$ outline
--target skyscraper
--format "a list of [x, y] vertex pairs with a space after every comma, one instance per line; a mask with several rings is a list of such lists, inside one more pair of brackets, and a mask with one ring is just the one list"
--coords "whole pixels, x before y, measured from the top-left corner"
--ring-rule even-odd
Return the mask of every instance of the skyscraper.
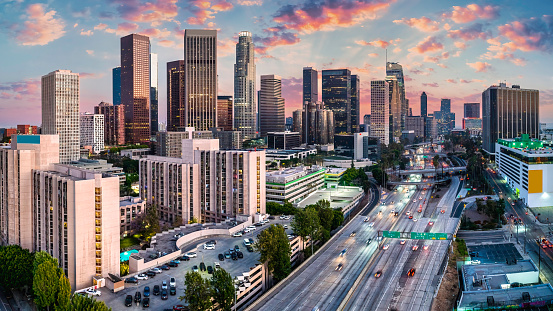
[[183, 82], [184, 88], [184, 124], [188, 127], [194, 127], [196, 131], [206, 131], [213, 127], [217, 127], [216, 100], [217, 102], [217, 30], [209, 30], [186, 29], [184, 33], [184, 78]]
[[482, 128], [482, 120], [480, 117], [480, 103], [464, 103], [464, 115], [462, 124], [464, 129], [468, 129], [472, 134], [477, 135], [481, 132]]
[[324, 103], [320, 101], [310, 102], [305, 101], [304, 103], [303, 110], [297, 110], [293, 112], [293, 125], [292, 129], [294, 132], [298, 132], [302, 135], [301, 142], [310, 145], [326, 145], [334, 143], [334, 115], [332, 111], [328, 109], [324, 109]]
[[240, 132], [243, 139], [247, 140], [257, 137], [257, 121], [256, 88], [255, 84], [256, 80], [256, 71], [254, 53], [254, 46], [251, 32], [245, 31], [239, 32], [239, 40], [236, 46], [236, 62], [234, 68], [234, 129]]
[[186, 126], [185, 121], [185, 112], [184, 89], [184, 60], [178, 60], [167, 63], [167, 131], [178, 131], [179, 129], [183, 130]]
[[150, 46], [149, 37], [137, 34], [131, 34], [121, 38], [121, 102], [125, 109], [125, 135], [127, 143], [134, 143], [149, 144], [151, 135], [150, 126]]
[[121, 68], [122, 67], [118, 66], [112, 69], [112, 98], [113, 104], [117, 106], [122, 104], [121, 103]]
[[259, 105], [260, 135], [262, 137], [266, 137], [268, 132], [283, 132], [285, 128], [285, 101], [281, 94], [281, 80], [280, 76], [274, 75], [262, 75], [260, 78]]
[[480, 118], [480, 103], [465, 103], [464, 106], [464, 118]]
[[154, 53], [150, 53], [150, 120], [151, 136], [154, 137], [158, 131], [158, 55]]
[[386, 62], [386, 76], [395, 76], [398, 82], [399, 96], [400, 108], [401, 118], [400, 116], [401, 126], [402, 131], [405, 127], [405, 119], [408, 113], [408, 104], [405, 97], [405, 87], [403, 71], [402, 67], [399, 63], [395, 62]]
[[79, 75], [68, 70], [56, 70], [42, 77], [41, 81], [42, 105], [42, 134], [59, 134], [59, 157], [60, 163], [69, 163], [72, 161], [76, 161], [80, 158], [79, 147], [80, 143], [79, 110]]
[[390, 118], [390, 105], [389, 84], [384, 80], [373, 80], [371, 83], [371, 136], [379, 138], [381, 144], [388, 145], [390, 136], [389, 134], [390, 124], [389, 126]]
[[451, 130], [455, 127], [455, 113], [451, 113], [451, 99], [442, 98], [441, 101], [440, 111], [434, 111], [434, 118], [436, 119], [438, 126], [438, 135], [445, 135], [450, 134]]
[[441, 106], [440, 111], [443, 113], [450, 113], [451, 111], [451, 99], [447, 99], [443, 98], [441, 100]]
[[351, 123], [352, 133], [359, 132], [359, 127], [360, 105], [360, 80], [358, 75], [351, 75]]
[[217, 96], [217, 121], [218, 127], [223, 129], [225, 131], [232, 131], [233, 129], [232, 125], [233, 125], [233, 96]]
[[389, 98], [389, 124], [390, 130], [389, 128], [390, 141], [399, 141], [404, 127], [402, 127], [402, 120], [403, 116], [402, 111], [401, 92], [400, 91], [399, 82], [395, 76], [387, 76], [385, 80], [388, 84]]
[[318, 74], [317, 70], [310, 67], [303, 67], [303, 103], [308, 102], [313, 102], [318, 101]]
[[102, 114], [104, 117], [104, 144], [113, 146], [116, 145], [121, 145], [125, 144], [124, 117], [124, 106], [121, 105], [115, 106], [110, 103], [102, 102], [99, 105], [94, 107], [94, 114]]
[[351, 72], [347, 69], [339, 69], [335, 70], [322, 70], [322, 100], [324, 103], [326, 108], [332, 110], [334, 113], [335, 125], [335, 133], [352, 133], [353, 120], [352, 118], [351, 95]]
[[498, 139], [504, 139], [521, 137], [524, 134], [528, 134], [530, 138], [539, 138], [539, 91], [530, 89], [522, 89], [517, 84], [508, 89], [505, 83], [500, 83], [499, 86], [495, 85], [492, 86], [482, 93], [482, 104], [483, 126], [482, 130], [483, 142], [482, 148], [489, 153], [495, 153], [495, 144]]
[[427, 115], [427, 96], [425, 92], [422, 92], [421, 96], [420, 97], [420, 111], [421, 111], [420, 115], [426, 117]]
[[84, 147], [90, 147], [91, 151], [97, 154], [104, 150], [104, 114], [95, 114], [86, 112], [80, 115], [80, 145]]

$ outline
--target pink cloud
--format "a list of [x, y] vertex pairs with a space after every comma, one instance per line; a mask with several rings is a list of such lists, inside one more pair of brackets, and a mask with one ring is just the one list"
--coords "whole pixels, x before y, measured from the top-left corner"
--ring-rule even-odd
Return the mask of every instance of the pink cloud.
[[171, 31], [169, 31], [165, 28], [161, 30], [160, 30], [156, 28], [150, 28], [142, 30], [139, 33], [143, 35], [145, 35], [152, 38], [156, 38], [161, 39], [165, 38], [171, 34]]
[[458, 83], [457, 82], [457, 81], [453, 79], [447, 79], [446, 82], [454, 84]]
[[94, 28], [94, 30], [103, 30], [107, 28], [108, 26], [107, 24], [101, 23], [97, 25]]
[[466, 43], [461, 41], [457, 41], [453, 43], [455, 44], [454, 45], [458, 48], [462, 50], [465, 50], [467, 47]]
[[94, 73], [81, 72], [80, 74], [79, 72], [79, 77], [83, 79], [95, 79], [103, 77], [106, 74], [102, 73], [98, 74]]
[[7, 99], [12, 98], [15, 100], [23, 100], [26, 102], [33, 102], [40, 101], [40, 97], [41, 83], [40, 79], [27, 79], [21, 81], [2, 83], [0, 83], [0, 89], [3, 99]]
[[187, 23], [194, 25], [204, 25], [207, 20], [214, 19], [217, 12], [227, 11], [232, 9], [233, 5], [229, 2], [225, 0], [216, 0], [211, 2], [206, 0], [191, 0], [190, 3], [193, 7], [192, 12], [194, 16], [187, 19]]
[[434, 83], [436, 82], [432, 83], [422, 83], [423, 86], [430, 87], [439, 87], [438, 83]]
[[373, 46], [382, 48], [386, 48], [391, 45], [395, 45], [400, 41], [399, 37], [398, 39], [387, 41], [382, 40], [380, 39], [369, 42], [368, 42], [364, 40], [356, 40], [355, 43], [359, 45], [366, 46]]
[[156, 0], [149, 2], [142, 3], [138, 0], [114, 0], [113, 2], [120, 4], [117, 10], [124, 19], [135, 22], [150, 22], [159, 23], [159, 21], [173, 21], [178, 14], [177, 0]]
[[259, 6], [263, 4], [263, 0], [237, 0], [237, 2], [239, 5], [248, 6]]
[[158, 41], [158, 44], [165, 47], [170, 47], [174, 46], [175, 42], [170, 40], [162, 40]]
[[23, 45], [45, 45], [53, 41], [62, 37], [65, 33], [65, 22], [60, 18], [56, 18], [56, 11], [52, 10], [45, 12], [46, 5], [38, 3], [34, 4], [30, 4], [26, 9], [27, 15], [27, 21], [24, 22], [23, 28], [16, 30], [16, 40]]
[[89, 36], [93, 35], [93, 31], [91, 30], [84, 31], [84, 29], [82, 29], [80, 33], [80, 35], [85, 36]]
[[225, 57], [234, 53], [235, 53], [236, 49], [236, 44], [237, 42], [233, 39], [220, 39], [219, 37], [218, 42], [217, 51], [219, 59], [220, 58]]
[[439, 29], [439, 23], [428, 18], [423, 16], [424, 17], [418, 18], [414, 18], [406, 19], [408, 18], [403, 18], [400, 20], [394, 20], [393, 22], [397, 24], [403, 24], [407, 25], [411, 27], [414, 27], [424, 32], [431, 32], [438, 31]]
[[483, 31], [483, 24], [477, 23], [467, 28], [463, 28], [456, 30], [452, 30], [448, 31], [448, 37], [454, 39], [460, 39], [465, 41], [469, 41], [477, 39], [485, 40], [492, 36], [489, 32]]
[[376, 53], [369, 53], [368, 56], [374, 58], [378, 57], [379, 55]]
[[487, 72], [490, 68], [491, 70], [491, 66], [489, 63], [485, 62], [476, 62], [472, 63], [465, 63], [472, 68], [477, 72]]
[[116, 29], [107, 28], [103, 29], [108, 33], [113, 33], [119, 36], [121, 36], [126, 35], [135, 31], [140, 27], [137, 24], [133, 23], [124, 22], [119, 24], [118, 25]]
[[499, 15], [499, 7], [489, 5], [485, 6], [481, 6], [477, 4], [470, 4], [465, 7], [453, 6], [453, 11], [443, 14], [442, 17], [452, 19], [454, 22], [459, 24], [464, 23], [468, 23], [473, 21], [477, 19], [496, 19]]
[[418, 43], [418, 45], [408, 50], [419, 54], [423, 54], [429, 52], [433, 52], [438, 51], [443, 49], [443, 44], [437, 41], [435, 37], [431, 36], [428, 36], [422, 41]]
[[540, 18], [532, 18], [519, 21], [515, 21], [509, 24], [498, 26], [498, 28], [500, 35], [510, 40], [511, 46], [516, 49], [526, 52], [531, 51], [550, 51], [553, 46], [553, 42], [551, 38], [553, 35], [553, 15], [544, 15]]
[[488, 51], [479, 58], [484, 59], [494, 59], [507, 60], [518, 66], [525, 66], [527, 61], [523, 58], [519, 58], [515, 56], [513, 52], [517, 50], [518, 46], [511, 43], [513, 42], [502, 43], [497, 40], [487, 40], [492, 44], [488, 47]]
[[255, 52], [261, 55], [265, 55], [270, 49], [280, 46], [288, 45], [292, 45], [301, 42], [297, 34], [289, 32], [283, 31], [285, 32], [272, 32], [269, 36], [265, 37], [255, 37], [254, 40], [262, 44], [255, 47]]

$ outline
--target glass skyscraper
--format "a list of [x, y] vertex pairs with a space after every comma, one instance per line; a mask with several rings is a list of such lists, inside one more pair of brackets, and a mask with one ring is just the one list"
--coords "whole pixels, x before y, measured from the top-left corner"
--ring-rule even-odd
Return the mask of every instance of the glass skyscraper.
[[427, 115], [427, 96], [425, 92], [422, 92], [421, 96], [420, 97], [420, 111], [421, 109], [420, 115], [426, 117]]
[[359, 132], [359, 126], [360, 104], [360, 80], [358, 75], [351, 75], [351, 129], [352, 127], [351, 133], [355, 133]]
[[405, 88], [403, 71], [402, 67], [399, 63], [395, 62], [386, 62], [386, 76], [396, 76], [398, 83], [399, 93], [400, 111], [401, 115], [400, 119], [402, 124], [400, 125], [402, 130], [405, 128], [405, 119], [408, 113], [408, 104], [405, 97]]
[[155, 136], [158, 131], [158, 55], [152, 52], [150, 55], [150, 108], [151, 134], [155, 139]]
[[112, 97], [113, 105], [117, 106], [121, 104], [121, 68], [122, 67], [118, 66], [112, 69]]
[[318, 101], [318, 75], [317, 71], [311, 67], [303, 67], [303, 99], [302, 106], [306, 102], [310, 103]]
[[240, 132], [241, 138], [245, 140], [256, 138], [258, 130], [257, 117], [256, 92], [256, 72], [254, 50], [254, 46], [251, 32], [245, 31], [239, 32], [239, 40], [236, 46], [236, 62], [234, 68], [234, 129]]
[[353, 127], [352, 109], [351, 104], [352, 87], [350, 70], [346, 69], [338, 69], [334, 70], [322, 70], [322, 100], [326, 108], [334, 112], [335, 124], [335, 133], [352, 133]]

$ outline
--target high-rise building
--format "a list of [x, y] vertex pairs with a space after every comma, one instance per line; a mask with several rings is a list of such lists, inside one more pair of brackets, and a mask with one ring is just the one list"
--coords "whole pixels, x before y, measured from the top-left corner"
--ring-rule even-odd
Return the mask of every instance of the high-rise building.
[[314, 102], [304, 102], [303, 110], [294, 111], [293, 116], [293, 131], [301, 134], [301, 142], [310, 145], [326, 145], [334, 143], [334, 115], [333, 111], [324, 108], [324, 103], [319, 101]]
[[352, 118], [351, 95], [351, 72], [347, 69], [338, 69], [334, 70], [322, 70], [322, 101], [324, 102], [325, 108], [333, 111], [335, 124], [335, 133], [352, 133], [353, 120]]
[[352, 133], [356, 133], [359, 132], [359, 128], [360, 106], [360, 80], [358, 75], [351, 75], [351, 123]]
[[371, 116], [370, 114], [366, 114], [363, 119], [364, 121], [363, 123], [367, 125], [370, 125], [371, 123]]
[[371, 83], [371, 136], [378, 138], [381, 144], [388, 145], [390, 136], [389, 134], [390, 124], [390, 99], [389, 84], [384, 80], [373, 80]]
[[438, 134], [438, 122], [436, 118], [435, 118], [433, 114], [429, 114], [425, 119], [425, 137], [426, 141], [429, 141], [433, 139], [436, 139]]
[[219, 128], [221, 128], [225, 131], [233, 131], [233, 119], [234, 121], [233, 114], [234, 110], [233, 105], [233, 96], [217, 96], [217, 123]]
[[176, 131], [180, 129], [183, 129], [187, 126], [185, 122], [184, 74], [184, 60], [178, 60], [167, 63], [167, 131]]
[[122, 67], [118, 66], [112, 69], [112, 98], [113, 104], [117, 106], [122, 104], [121, 103], [121, 68]]
[[27, 135], [34, 135], [38, 134], [38, 130], [37, 126], [25, 125], [17, 125], [17, 134]]
[[400, 122], [401, 122], [400, 126], [403, 131], [405, 124], [405, 119], [408, 113], [408, 103], [405, 97], [405, 87], [403, 71], [402, 67], [399, 63], [395, 62], [386, 62], [386, 76], [396, 76], [398, 83], [399, 98], [400, 108]]
[[104, 144], [112, 146], [117, 145], [125, 145], [124, 116], [124, 106], [122, 105], [115, 106], [110, 103], [102, 102], [99, 105], [94, 107], [94, 114], [102, 114], [104, 117]]
[[539, 91], [530, 89], [521, 89], [519, 85], [514, 85], [510, 88], [504, 83], [500, 83], [499, 86], [495, 85], [491, 86], [482, 93], [482, 106], [483, 126], [482, 130], [483, 142], [482, 148], [489, 153], [495, 154], [495, 144], [498, 139], [507, 139], [520, 137], [524, 134], [528, 134], [530, 138], [534, 138], [539, 139]]
[[293, 123], [293, 117], [286, 117], [285, 122], [285, 130], [288, 131], [292, 131]]
[[158, 55], [154, 53], [150, 53], [150, 122], [151, 136], [154, 137], [158, 131], [159, 126], [158, 125]]
[[251, 32], [245, 31], [239, 32], [239, 40], [236, 46], [236, 62], [234, 68], [234, 130], [241, 132], [241, 137], [245, 140], [256, 138], [258, 129], [257, 118], [256, 91], [256, 71], [254, 50], [254, 46]]
[[127, 143], [133, 143], [149, 144], [151, 135], [150, 126], [150, 42], [149, 37], [137, 34], [131, 34], [121, 38], [121, 103], [125, 108], [125, 138]]
[[425, 92], [422, 92], [421, 96], [420, 97], [420, 104], [421, 116], [427, 117], [427, 96]]
[[285, 101], [281, 94], [281, 80], [280, 76], [274, 75], [262, 75], [260, 78], [259, 105], [259, 117], [260, 137], [266, 137], [268, 132], [283, 132], [285, 127]]
[[399, 85], [399, 81], [397, 80], [396, 76], [387, 76], [385, 80], [388, 84], [389, 96], [389, 113], [390, 111], [389, 120], [389, 134], [390, 136], [389, 141], [394, 141], [398, 142], [402, 134], [403, 127], [402, 125], [404, 117], [402, 114], [402, 109], [401, 94]]
[[86, 112], [81, 114], [80, 119], [80, 145], [84, 147], [90, 147], [92, 152], [97, 154], [104, 150], [104, 114], [95, 114]]
[[300, 147], [301, 143], [301, 135], [297, 132], [291, 132], [287, 131], [285, 132], [271, 132], [267, 133], [267, 145], [269, 149], [280, 149], [289, 150], [295, 148]]
[[318, 74], [317, 70], [311, 67], [303, 67], [303, 102], [313, 102], [318, 101]]
[[56, 70], [42, 77], [41, 81], [42, 105], [42, 134], [55, 134], [59, 135], [59, 157], [60, 163], [67, 163], [78, 160], [80, 156], [79, 105], [79, 75], [68, 70]]
[[437, 121], [438, 127], [438, 135], [447, 135], [451, 133], [451, 131], [455, 126], [455, 113], [451, 113], [451, 100], [443, 98], [441, 101], [440, 111], [434, 111], [434, 117]]
[[216, 112], [217, 100], [217, 30], [208, 30], [186, 29], [184, 33], [184, 78], [183, 82], [184, 88], [184, 124], [188, 127], [193, 127], [199, 131], [206, 131], [213, 127], [217, 127], [217, 116]]
[[405, 131], [413, 131], [414, 135], [417, 140], [421, 142], [424, 140], [425, 134], [425, 129], [426, 117], [422, 116], [409, 116], [406, 118], [406, 122]]
[[[305, 136], [303, 132], [303, 109], [299, 109], [294, 111], [293, 110], [293, 114], [292, 131], [300, 133], [301, 139], [301, 143], [306, 143]], [[305, 108], [305, 103], [304, 105], [304, 110]]]
[[72, 291], [88, 287], [93, 285], [93, 278], [107, 278], [109, 273], [118, 275], [120, 270], [120, 257], [119, 217], [113, 217], [119, 214], [119, 177], [113, 175], [59, 163], [60, 144], [58, 135], [16, 135], [12, 141], [11, 148], [0, 149], [0, 176], [5, 176], [0, 181], [0, 245], [15, 244], [34, 252], [45, 251], [57, 259], [69, 280]]
[[464, 118], [480, 118], [480, 103], [465, 103], [464, 106]]
[[441, 100], [441, 106], [440, 111], [443, 113], [450, 113], [451, 111], [451, 99], [447, 99], [443, 98]]

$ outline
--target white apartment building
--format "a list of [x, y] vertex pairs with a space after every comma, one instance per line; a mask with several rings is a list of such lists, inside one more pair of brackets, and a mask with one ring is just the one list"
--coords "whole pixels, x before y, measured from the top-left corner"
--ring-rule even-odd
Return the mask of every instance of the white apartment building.
[[384, 80], [375, 80], [371, 82], [371, 136], [379, 139], [381, 144], [389, 144], [390, 132], [390, 107], [389, 84]]
[[551, 206], [551, 198], [553, 194], [553, 149], [548, 147], [544, 147], [542, 142], [538, 140], [530, 140], [526, 134], [522, 138], [512, 139], [499, 139], [495, 145], [496, 157], [496, 163], [498, 167], [498, 173], [505, 178], [506, 181], [524, 203], [530, 208]]
[[33, 252], [45, 251], [58, 259], [60, 266], [68, 277], [73, 290], [94, 285], [93, 280], [107, 277], [109, 273], [119, 275], [119, 220], [112, 216], [119, 212], [119, 178], [113, 175], [96, 172], [66, 164], [56, 164], [59, 160], [59, 135], [17, 135], [12, 141], [11, 148], [0, 149], [0, 232], [1, 244], [17, 244]]
[[325, 168], [317, 166], [307, 167], [303, 166], [299, 166], [277, 171], [267, 172], [266, 177], [266, 198], [267, 202], [277, 202], [282, 204], [286, 201], [293, 203], [299, 202], [312, 193], [323, 187], [324, 183]]
[[79, 104], [79, 75], [68, 70], [56, 70], [46, 75], [42, 76], [41, 84], [42, 104], [42, 134], [55, 134], [59, 135], [59, 149], [60, 147], [59, 160], [60, 163], [68, 163], [80, 159]]
[[187, 223], [194, 218], [201, 223], [210, 222], [220, 222], [238, 215], [254, 215], [258, 213], [265, 214], [265, 151], [229, 150], [227, 151], [219, 150], [219, 139], [183, 139], [182, 159], [154, 156], [149, 156], [140, 160], [139, 169], [140, 197], [149, 204], [156, 204], [162, 220], [173, 222], [181, 217], [183, 224]]
[[80, 115], [80, 145], [84, 147], [91, 147], [92, 152], [97, 154], [104, 150], [104, 114], [95, 114], [86, 112]]

